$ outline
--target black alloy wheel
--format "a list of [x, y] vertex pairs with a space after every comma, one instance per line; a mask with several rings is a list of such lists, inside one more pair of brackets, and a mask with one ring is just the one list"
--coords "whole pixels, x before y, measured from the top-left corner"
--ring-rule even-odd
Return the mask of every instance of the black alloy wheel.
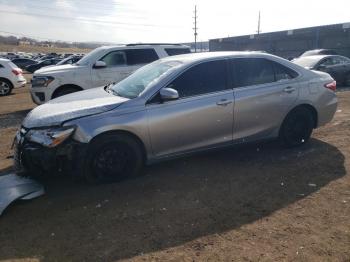
[[134, 139], [127, 135], [111, 134], [107, 134], [91, 142], [85, 166], [85, 176], [89, 183], [101, 183], [121, 181], [121, 180], [138, 175], [143, 165], [143, 155], [138, 142]]
[[285, 119], [280, 130], [279, 136], [281, 141], [285, 146], [289, 147], [293, 147], [301, 145], [308, 141], [312, 133], [314, 125], [314, 121], [313, 116], [311, 112], [308, 108], [300, 107], [296, 108], [289, 113]]

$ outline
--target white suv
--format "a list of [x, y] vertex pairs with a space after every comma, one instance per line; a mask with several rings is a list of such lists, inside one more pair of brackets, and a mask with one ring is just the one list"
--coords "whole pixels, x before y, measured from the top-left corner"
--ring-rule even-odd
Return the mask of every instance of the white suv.
[[70, 93], [82, 90], [101, 86], [120, 81], [128, 76], [137, 69], [144, 65], [164, 57], [181, 54], [190, 53], [189, 47], [178, 44], [131, 44], [123, 46], [106, 46], [97, 48], [86, 55], [74, 65], [63, 65], [44, 68], [36, 71], [33, 76], [31, 89], [31, 95], [34, 102], [38, 104], [42, 104], [54, 98]]
[[9, 95], [12, 91], [13, 88], [22, 87], [24, 87], [26, 83], [26, 79], [24, 78], [22, 74], [22, 70], [19, 68], [9, 60], [7, 59], [1, 59], [0, 57], [0, 96], [2, 96]]

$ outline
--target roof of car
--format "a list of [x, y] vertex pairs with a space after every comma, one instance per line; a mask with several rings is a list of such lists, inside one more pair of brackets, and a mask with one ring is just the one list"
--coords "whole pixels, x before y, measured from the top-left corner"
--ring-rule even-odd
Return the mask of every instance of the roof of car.
[[33, 60], [33, 59], [22, 57], [18, 58], [14, 58], [13, 60], [10, 61], [24, 60], [22, 59], [27, 60]]
[[0, 62], [10, 62], [11, 60], [3, 58], [0, 58]]
[[187, 62], [189, 63], [197, 61], [202, 60], [217, 58], [241, 57], [243, 56], [246, 57], [252, 56], [257, 57], [257, 56], [264, 57], [274, 57], [276, 56], [270, 54], [257, 51], [220, 51], [216, 52], [210, 52], [194, 53], [184, 54], [173, 56], [166, 57], [161, 60], [180, 60], [186, 63]]
[[327, 55], [327, 53], [331, 55], [337, 55], [337, 52], [335, 50], [329, 49], [316, 49], [312, 50], [308, 50], [301, 54], [301, 56], [308, 56], [321, 54], [322, 56], [322, 53], [326, 53]]
[[181, 48], [189, 48], [188, 46], [180, 44], [127, 44], [125, 45], [118, 45], [102, 46], [97, 48], [102, 49], [112, 49], [116, 48], [125, 49], [142, 48], [149, 47], [149, 48], [156, 47], [164, 47]]
[[332, 57], [342, 57], [339, 55], [315, 55], [311, 56], [302, 56], [295, 59], [305, 59], [317, 61], [323, 59], [323, 58]]
[[312, 52], [327, 51], [334, 51], [330, 49], [314, 49], [312, 50], [308, 50], [303, 53]]

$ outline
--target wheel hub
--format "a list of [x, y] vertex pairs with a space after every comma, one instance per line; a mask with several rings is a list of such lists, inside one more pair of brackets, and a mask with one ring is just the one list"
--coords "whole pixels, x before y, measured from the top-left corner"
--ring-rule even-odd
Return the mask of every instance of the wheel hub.
[[0, 80], [0, 95], [6, 95], [10, 90], [10, 88], [8, 84], [4, 82], [1, 82]]
[[116, 148], [112, 146], [108, 146], [96, 154], [95, 161], [94, 159], [93, 167], [96, 175], [105, 177], [106, 178], [111, 178], [117, 176], [122, 176], [130, 161], [130, 155], [126, 147], [120, 147]]

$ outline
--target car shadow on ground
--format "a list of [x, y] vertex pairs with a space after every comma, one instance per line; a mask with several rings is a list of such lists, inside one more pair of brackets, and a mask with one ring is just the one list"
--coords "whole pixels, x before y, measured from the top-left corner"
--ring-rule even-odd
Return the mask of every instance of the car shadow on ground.
[[25, 117], [30, 111], [30, 109], [28, 110], [22, 110], [10, 113], [0, 114], [0, 129], [14, 127], [20, 126], [22, 122]]
[[280, 209], [314, 193], [332, 181], [345, 175], [344, 156], [335, 146], [313, 139], [301, 148], [289, 149], [282, 149], [274, 142], [238, 147], [165, 162], [146, 168], [144, 176], [119, 183], [95, 186], [74, 183], [66, 178], [56, 178], [45, 182], [47, 194], [41, 198], [12, 206], [3, 215], [0, 222], [0, 259], [38, 258], [42, 261], [100, 261], [109, 261], [124, 258], [130, 258], [138, 254], [152, 252], [183, 244], [200, 237], [234, 229], [263, 218]]
[[339, 92], [349, 91], [350, 90], [350, 86], [337, 86], [337, 87], [336, 91]]

